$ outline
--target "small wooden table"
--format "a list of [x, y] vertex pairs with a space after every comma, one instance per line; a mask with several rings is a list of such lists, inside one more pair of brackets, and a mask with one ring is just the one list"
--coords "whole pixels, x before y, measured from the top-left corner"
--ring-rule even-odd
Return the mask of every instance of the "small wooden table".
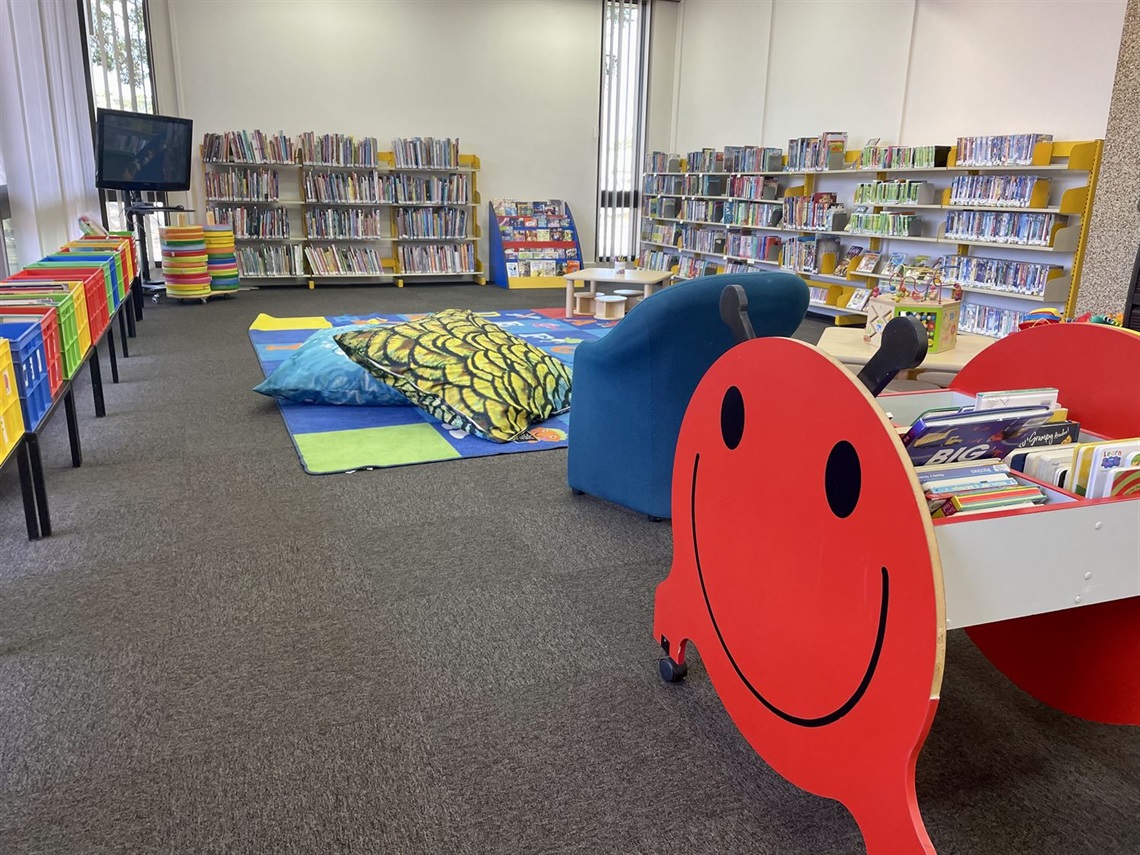
[[659, 271], [630, 268], [620, 271], [609, 268], [586, 268], [565, 275], [566, 285], [566, 318], [574, 318], [573, 299], [575, 284], [580, 282], [589, 285], [590, 293], [596, 293], [598, 282], [614, 285], [641, 286], [643, 290], [643, 298], [648, 297], [660, 287], [667, 286], [673, 275], [672, 271]]
[[[878, 349], [874, 346], [863, 342], [863, 329], [859, 327], [830, 327], [824, 332], [817, 345], [818, 349], [848, 366], [863, 366]], [[929, 354], [920, 366], [910, 372], [911, 380], [924, 371], [932, 371], [956, 374], [975, 356], [997, 340], [986, 336], [958, 333], [956, 347], [948, 351]]]

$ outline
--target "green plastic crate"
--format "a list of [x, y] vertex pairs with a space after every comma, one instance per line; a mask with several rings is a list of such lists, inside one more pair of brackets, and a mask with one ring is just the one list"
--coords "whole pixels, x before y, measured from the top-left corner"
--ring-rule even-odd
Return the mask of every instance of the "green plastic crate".
[[24, 294], [0, 294], [0, 314], [5, 303], [20, 304], [38, 303], [47, 306], [55, 305], [63, 349], [63, 373], [65, 379], [71, 379], [79, 369], [83, 355], [79, 342], [79, 326], [73, 298], [70, 293], [32, 293]]

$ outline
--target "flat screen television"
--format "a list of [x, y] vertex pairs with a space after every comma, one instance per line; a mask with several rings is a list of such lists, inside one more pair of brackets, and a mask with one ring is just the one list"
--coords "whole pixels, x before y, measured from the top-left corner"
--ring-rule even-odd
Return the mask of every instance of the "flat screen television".
[[97, 113], [95, 149], [96, 155], [96, 184], [97, 188], [130, 191], [184, 191], [190, 188], [192, 136], [192, 120], [182, 118], [105, 109], [100, 108]]

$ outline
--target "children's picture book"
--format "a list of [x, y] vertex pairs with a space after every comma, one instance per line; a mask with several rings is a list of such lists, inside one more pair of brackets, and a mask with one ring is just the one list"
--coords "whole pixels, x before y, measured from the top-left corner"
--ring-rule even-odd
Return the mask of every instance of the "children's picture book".
[[907, 261], [907, 256], [905, 252], [899, 252], [895, 251], [890, 253], [882, 271], [883, 275], [890, 277], [896, 275]]
[[975, 411], [1022, 406], [1048, 406], [1056, 409], [1059, 393], [1058, 389], [1050, 387], [1028, 389], [991, 391], [980, 392], [976, 394]]
[[849, 247], [844, 256], [838, 264], [834, 272], [835, 276], [846, 276], [850, 268], [851, 263], [863, 253], [863, 247], [854, 245]]
[[931, 416], [918, 419], [901, 439], [916, 467], [928, 464], [973, 460], [992, 457], [1003, 458], [1021, 443], [1018, 432], [1045, 424], [1052, 416], [1052, 411], [1046, 407], [1023, 407]]
[[1140, 466], [1140, 439], [1129, 439], [1100, 444], [1093, 450], [1086, 494], [1089, 498], [1107, 498], [1110, 494], [1112, 483], [1112, 474], [1119, 469]]
[[881, 253], [876, 251], [872, 251], [864, 254], [859, 260], [855, 271], [860, 274], [874, 274], [880, 261]]
[[871, 289], [861, 288], [855, 290], [851, 295], [847, 303], [846, 308], [853, 310], [859, 311], [863, 310], [866, 306], [871, 294]]
[[1109, 496], [1115, 498], [1140, 495], [1140, 466], [1117, 469], [1112, 475], [1109, 492]]

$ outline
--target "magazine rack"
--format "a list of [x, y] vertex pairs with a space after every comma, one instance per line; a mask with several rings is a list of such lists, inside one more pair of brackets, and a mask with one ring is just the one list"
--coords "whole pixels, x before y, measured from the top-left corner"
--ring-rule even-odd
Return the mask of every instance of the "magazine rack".
[[[848, 370], [812, 346], [786, 338], [742, 342], [713, 364], [690, 401], [678, 441], [673, 488], [674, 556], [670, 575], [656, 590], [654, 637], [663, 646], [662, 677], [673, 682], [685, 676], [685, 645], [695, 643], [716, 691], [742, 734], [775, 770], [805, 790], [840, 801], [854, 814], [871, 855], [935, 852], [919, 814], [914, 781], [915, 764], [935, 714], [942, 681], [946, 630], [965, 628], [982, 652], [1018, 686], [1056, 709], [1098, 722], [1140, 725], [1140, 566], [1140, 497], [1087, 500], [1044, 484], [1050, 502], [1039, 507], [931, 520], [912, 466], [887, 413], [900, 423], [980, 391], [1053, 386], [1086, 438], [1140, 436], [1140, 334], [1107, 326], [1063, 323], [1019, 332], [990, 346], [966, 365], [950, 390], [872, 397]], [[797, 418], [797, 450], [772, 453], [771, 404]]]

